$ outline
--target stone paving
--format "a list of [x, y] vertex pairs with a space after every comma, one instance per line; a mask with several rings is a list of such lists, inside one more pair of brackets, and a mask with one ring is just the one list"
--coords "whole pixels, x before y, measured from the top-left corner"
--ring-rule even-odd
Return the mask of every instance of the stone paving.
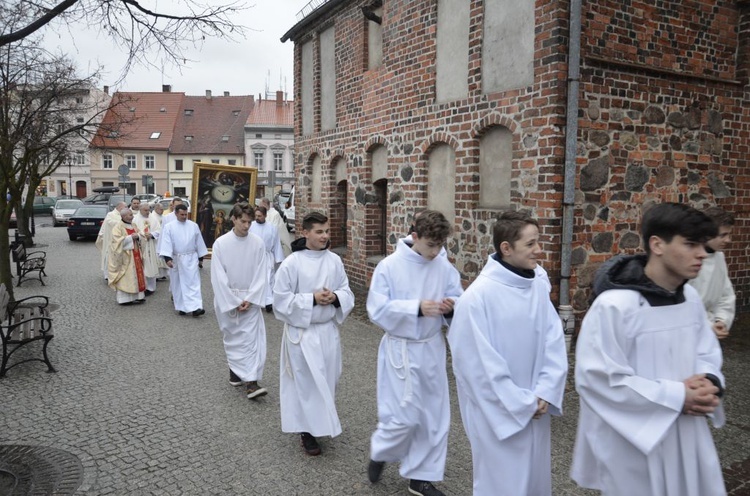
[[[298, 436], [281, 433], [278, 399], [280, 325], [271, 315], [265, 314], [268, 337], [268, 356], [263, 383], [270, 395], [256, 401], [248, 401], [239, 389], [230, 387], [221, 338], [214, 316], [208, 262], [202, 274], [205, 315], [199, 318], [177, 316], [170, 303], [167, 282], [160, 282], [157, 291], [144, 306], [119, 307], [99, 272], [99, 255], [92, 241], [69, 242], [64, 228], [51, 228], [40, 220], [35, 241], [48, 252], [46, 287], [30, 281], [17, 290], [17, 297], [35, 294], [48, 295], [60, 308], [53, 312], [55, 337], [48, 349], [57, 374], [46, 374], [44, 364], [31, 362], [12, 369], [0, 383], [0, 445], [28, 445], [62, 450], [78, 458], [84, 471], [76, 495], [159, 495], [240, 494], [265, 495], [387, 495], [408, 493], [395, 465], [387, 466], [380, 483], [371, 485], [366, 478], [369, 437], [376, 423], [376, 354], [381, 332], [366, 320], [364, 293], [359, 294], [358, 308], [341, 329], [344, 369], [337, 400], [344, 433], [334, 439], [322, 439], [323, 455], [309, 458], [301, 451]], [[727, 400], [728, 426], [715, 432], [727, 478], [727, 487], [733, 495], [750, 494], [750, 394], [742, 382], [750, 367], [750, 339], [745, 335], [728, 342], [725, 359], [729, 388]], [[568, 477], [576, 420], [577, 398], [569, 385], [564, 417], [552, 420], [554, 495], [584, 495], [596, 493], [579, 489]], [[471, 455], [453, 394], [452, 424], [445, 480], [437, 486], [450, 495], [471, 495]], [[733, 332], [743, 335], [742, 324]]]

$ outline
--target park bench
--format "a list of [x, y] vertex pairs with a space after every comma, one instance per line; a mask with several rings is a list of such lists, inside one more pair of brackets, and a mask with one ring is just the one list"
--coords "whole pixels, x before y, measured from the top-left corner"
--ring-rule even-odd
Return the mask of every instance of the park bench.
[[[16, 366], [29, 361], [39, 361], [46, 364], [49, 372], [56, 372], [49, 360], [47, 352], [47, 346], [54, 336], [52, 330], [52, 320], [49, 315], [48, 298], [44, 296], [33, 296], [10, 302], [8, 293], [4, 284], [0, 284], [0, 335], [2, 342], [2, 360], [0, 364], [0, 378], [4, 377], [7, 371]], [[42, 341], [42, 358], [31, 357], [20, 360], [11, 365], [10, 360], [11, 356], [23, 347], [37, 341]]]
[[46, 258], [46, 253], [43, 251], [36, 251], [30, 252], [26, 250], [26, 246], [22, 243], [13, 243], [11, 247], [13, 260], [16, 264], [18, 280], [17, 288], [26, 280], [31, 279], [27, 276], [33, 273], [37, 273], [40, 282], [45, 285], [42, 276], [46, 276], [45, 270]]

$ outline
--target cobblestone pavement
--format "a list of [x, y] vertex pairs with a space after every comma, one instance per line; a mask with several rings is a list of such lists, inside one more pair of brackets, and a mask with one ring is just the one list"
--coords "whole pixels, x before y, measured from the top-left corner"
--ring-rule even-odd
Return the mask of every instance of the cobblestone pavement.
[[[99, 255], [92, 241], [69, 242], [64, 228], [47, 227], [41, 219], [35, 240], [48, 254], [46, 286], [30, 281], [17, 290], [16, 298], [37, 293], [49, 296], [60, 308], [53, 312], [55, 337], [48, 349], [57, 374], [46, 374], [44, 364], [28, 363], [11, 370], [0, 383], [0, 445], [31, 445], [63, 450], [79, 458], [83, 468], [82, 482], [75, 494], [88, 495], [188, 494], [317, 495], [381, 495], [406, 494], [406, 485], [393, 465], [387, 466], [380, 483], [371, 486], [366, 477], [369, 437], [376, 423], [376, 353], [381, 334], [366, 318], [362, 293], [356, 310], [341, 329], [344, 369], [337, 401], [344, 432], [335, 439], [322, 439], [323, 455], [309, 458], [300, 449], [298, 436], [281, 433], [278, 399], [280, 325], [271, 315], [265, 314], [268, 338], [268, 359], [262, 384], [270, 390], [267, 397], [249, 402], [239, 390], [230, 386], [221, 337], [214, 317], [208, 263], [202, 274], [205, 315], [199, 318], [180, 317], [173, 311], [166, 282], [160, 282], [157, 291], [144, 306], [119, 307], [98, 270]], [[734, 332], [745, 337], [732, 339], [726, 348], [725, 371], [730, 385], [727, 399], [728, 425], [715, 433], [727, 477], [727, 487], [733, 495], [750, 494], [750, 391], [742, 384], [750, 366], [750, 341], [745, 321]], [[568, 478], [578, 399], [569, 386], [564, 418], [552, 420], [554, 495], [587, 495]], [[449, 495], [471, 494], [471, 455], [453, 394], [452, 425], [445, 478], [438, 486]]]

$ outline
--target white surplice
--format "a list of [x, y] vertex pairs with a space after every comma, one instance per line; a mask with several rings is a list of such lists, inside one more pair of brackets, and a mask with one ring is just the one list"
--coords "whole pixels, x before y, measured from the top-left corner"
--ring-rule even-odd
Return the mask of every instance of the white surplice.
[[[354, 298], [340, 257], [328, 250], [314, 251], [305, 249], [293, 253], [283, 261], [277, 273], [274, 288], [273, 310], [276, 318], [285, 323], [282, 341], [280, 365], [280, 399], [282, 432], [307, 432], [315, 436], [336, 436], [342, 432], [335, 404], [335, 392], [342, 369], [340, 340], [338, 327], [354, 307]], [[313, 305], [313, 293], [324, 289], [334, 290], [341, 306], [327, 305]]]
[[[710, 327], [699, 296], [692, 286], [684, 285], [684, 303], [652, 307], [638, 291], [624, 289], [608, 290], [598, 296], [584, 318], [576, 346], [576, 388], [580, 396], [580, 415], [571, 475], [580, 486], [601, 490], [605, 496], [654, 495], [665, 496], [714, 496], [726, 494], [720, 465], [706, 417], [681, 414], [685, 398], [685, 387], [682, 381], [695, 374], [712, 373], [724, 384], [721, 372], [722, 354], [718, 341]], [[724, 411], [721, 405], [711, 416], [716, 427], [724, 424]]]
[[548, 413], [561, 416], [567, 369], [567, 355], [561, 321], [549, 297], [548, 280], [538, 266], [533, 278], [526, 278], [509, 270], [491, 256], [479, 276], [467, 290], [457, 304], [448, 338], [450, 346], [463, 424], [472, 447], [474, 496], [551, 496], [551, 449], [550, 414], [534, 420], [538, 397], [549, 403]]
[[108, 277], [108, 265], [109, 249], [112, 239], [112, 228], [121, 221], [121, 217], [118, 211], [112, 209], [106, 216], [101, 226], [96, 240], [95, 245], [101, 252], [100, 261], [100, 270], [101, 268], [105, 281]]
[[146, 278], [146, 286], [147, 290], [152, 292], [156, 290], [156, 279], [159, 273], [159, 259], [156, 248], [157, 241], [155, 237], [150, 237], [147, 235], [153, 235], [152, 226], [150, 217], [145, 217], [139, 214], [134, 217], [132, 223], [137, 226], [141, 236], [139, 238], [144, 274]]
[[285, 258], [291, 253], [291, 245], [292, 239], [285, 222], [279, 213], [275, 208], [270, 208], [267, 213], [266, 222], [275, 225], [279, 234], [279, 238]]
[[[149, 218], [151, 225], [152, 234], [156, 240], [156, 251], [158, 255], [160, 245], [159, 240], [162, 229], [162, 221], [163, 217], [154, 211], [150, 214]], [[165, 278], [168, 274], [168, 267], [160, 256], [157, 261], [159, 270], [158, 278]]]
[[436, 482], [443, 479], [450, 418], [449, 396], [446, 365], [446, 350], [442, 327], [447, 322], [443, 316], [419, 316], [420, 300], [458, 299], [462, 292], [460, 275], [443, 254], [432, 260], [426, 259], [411, 248], [410, 239], [403, 239], [398, 242], [396, 251], [378, 264], [373, 275], [367, 301], [367, 310], [371, 321], [386, 331], [378, 349], [378, 426], [371, 438], [371, 459], [384, 462], [401, 462], [400, 473], [403, 477]]
[[[264, 320], [260, 309], [264, 304], [267, 287], [265, 264], [266, 264], [265, 247], [262, 240], [252, 233], [242, 237], [237, 236], [232, 230], [218, 238], [212, 246], [211, 271], [211, 281], [214, 293], [214, 307], [219, 327], [223, 335], [223, 342], [229, 368], [244, 382], [261, 380], [266, 357], [266, 332]], [[236, 309], [244, 300], [251, 304], [247, 310], [240, 312]]]
[[253, 221], [250, 227], [250, 231], [262, 239], [264, 243], [267, 260], [267, 279], [268, 289], [266, 293], [266, 298], [265, 305], [273, 304], [273, 295], [272, 290], [274, 283], [274, 279], [276, 264], [284, 261], [284, 254], [280, 242], [277, 228], [272, 224], [267, 221], [262, 224]]
[[725, 323], [728, 330], [732, 326], [735, 315], [736, 296], [731, 282], [729, 278], [724, 252], [715, 252], [704, 258], [698, 277], [687, 282], [697, 290], [704, 304], [709, 322], [713, 324], [717, 319]]
[[172, 258], [173, 268], [169, 270], [170, 278], [170, 288], [174, 302], [174, 306], [177, 311], [190, 312], [203, 308], [201, 290], [201, 282], [198, 264], [199, 258], [208, 254], [207, 249], [197, 224], [189, 220], [183, 222], [176, 220], [163, 226], [160, 241], [159, 255]]

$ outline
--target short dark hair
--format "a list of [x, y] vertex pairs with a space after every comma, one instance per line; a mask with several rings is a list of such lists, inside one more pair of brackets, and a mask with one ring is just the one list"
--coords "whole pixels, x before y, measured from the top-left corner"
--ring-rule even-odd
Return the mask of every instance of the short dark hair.
[[247, 214], [249, 217], [253, 218], [253, 212], [247, 202], [239, 202], [234, 205], [231, 211], [230, 216], [237, 219], [241, 219], [242, 215]]
[[423, 238], [430, 239], [435, 241], [444, 242], [452, 232], [451, 226], [449, 222], [442, 213], [434, 210], [425, 210], [417, 214], [415, 221], [415, 232], [419, 238]]
[[329, 218], [320, 212], [311, 212], [306, 215], [303, 219], [302, 226], [303, 230], [311, 230], [314, 224], [326, 224]]
[[501, 254], [500, 246], [503, 242], [507, 242], [512, 246], [520, 239], [523, 228], [528, 225], [533, 225], [539, 227], [538, 221], [532, 217], [528, 212], [518, 211], [506, 211], [498, 216], [493, 228], [493, 246], [499, 257]]
[[186, 210], [188, 210], [186, 205], [181, 203], [181, 204], [175, 206], [174, 209], [175, 212], [182, 210], [188, 211]]
[[710, 217], [694, 208], [684, 204], [672, 203], [662, 203], [651, 206], [644, 214], [642, 219], [641, 230], [645, 253], [650, 253], [649, 239], [653, 236], [657, 236], [669, 243], [674, 237], [679, 235], [693, 242], [704, 243], [718, 235], [718, 228]]
[[172, 204], [173, 204], [178, 201], [181, 202], [182, 202], [182, 199], [179, 197], [173, 197], [170, 202]]
[[265, 216], [267, 216], [268, 210], [266, 207], [262, 206], [256, 206], [255, 209], [256, 212], [260, 212]]
[[712, 219], [718, 228], [723, 227], [727, 227], [734, 226], [735, 219], [733, 214], [717, 206], [707, 208], [704, 212], [708, 217]]

